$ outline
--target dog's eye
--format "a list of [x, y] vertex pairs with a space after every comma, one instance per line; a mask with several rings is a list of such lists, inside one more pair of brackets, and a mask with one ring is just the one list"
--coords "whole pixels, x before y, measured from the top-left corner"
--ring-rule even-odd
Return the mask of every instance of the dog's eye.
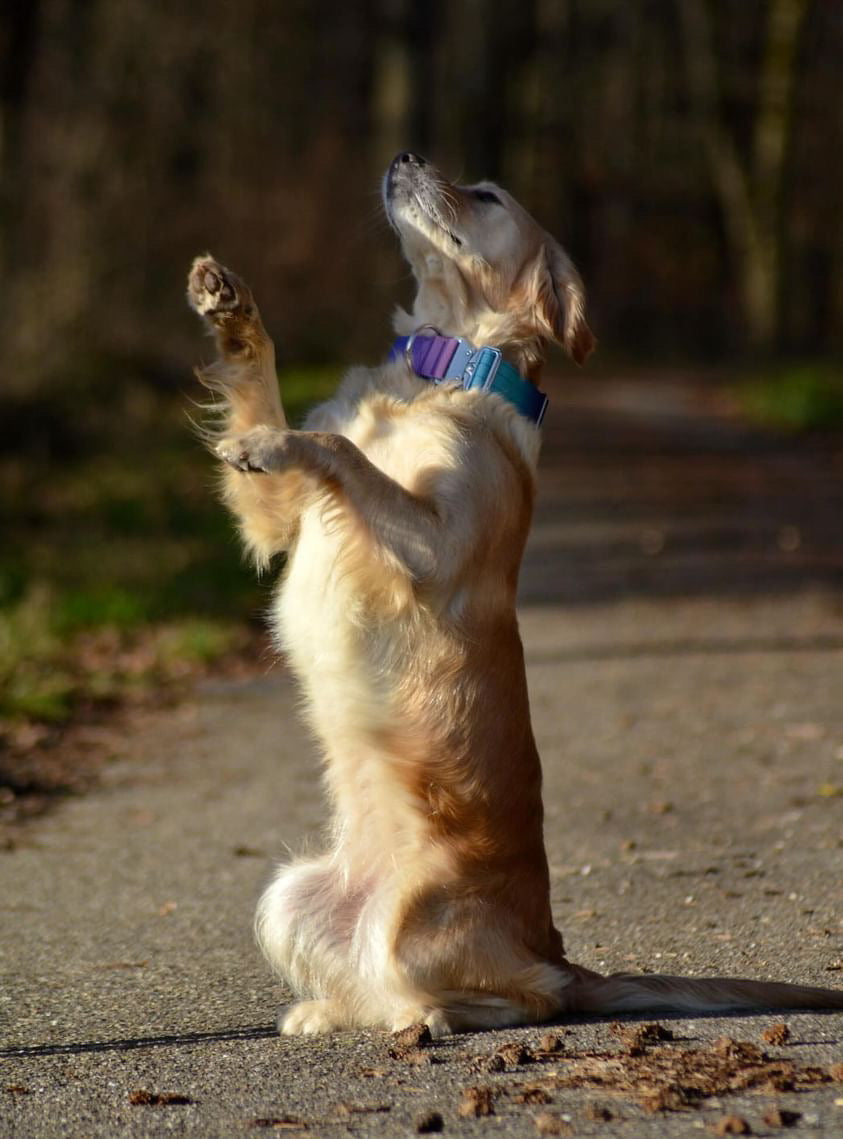
[[501, 204], [499, 197], [494, 193], [490, 191], [481, 189], [472, 190], [472, 195], [479, 201], [486, 203], [490, 203]]

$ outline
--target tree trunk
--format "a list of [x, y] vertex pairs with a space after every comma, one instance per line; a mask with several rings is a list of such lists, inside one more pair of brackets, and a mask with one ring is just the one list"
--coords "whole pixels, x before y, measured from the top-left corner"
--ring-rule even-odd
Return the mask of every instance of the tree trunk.
[[784, 232], [781, 210], [781, 199], [792, 124], [796, 47], [810, 0], [769, 0], [764, 48], [761, 60], [752, 147], [748, 155], [740, 152], [723, 119], [710, 16], [705, 0], [679, 0], [690, 93], [738, 278], [748, 343], [755, 351], [768, 352], [776, 346], [782, 287]]

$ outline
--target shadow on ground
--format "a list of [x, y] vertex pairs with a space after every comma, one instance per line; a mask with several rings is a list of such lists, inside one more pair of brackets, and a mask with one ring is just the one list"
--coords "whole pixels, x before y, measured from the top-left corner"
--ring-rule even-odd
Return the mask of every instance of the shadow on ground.
[[689, 377], [641, 377], [611, 380], [557, 379], [548, 384], [552, 407], [546, 418], [538, 503], [519, 590], [522, 604], [603, 602], [627, 596], [653, 597], [779, 593], [810, 586], [843, 585], [843, 438], [838, 434], [795, 436], [756, 429], [739, 420], [718, 387]]

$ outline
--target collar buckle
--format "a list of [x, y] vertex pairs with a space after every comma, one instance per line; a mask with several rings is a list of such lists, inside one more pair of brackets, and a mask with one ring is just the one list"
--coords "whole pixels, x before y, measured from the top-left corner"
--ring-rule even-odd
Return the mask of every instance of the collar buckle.
[[398, 337], [393, 344], [389, 357], [390, 361], [403, 361], [410, 373], [438, 385], [449, 384], [467, 391], [474, 390], [494, 393], [510, 403], [524, 416], [538, 427], [541, 423], [548, 404], [547, 398], [535, 385], [521, 375], [513, 365], [504, 360], [500, 348], [489, 346], [476, 347], [464, 338], [443, 336], [433, 325], [422, 325], [406, 337]]
[[484, 346], [472, 352], [463, 374], [463, 386], [465, 390], [479, 389], [487, 392], [491, 387], [502, 361], [502, 352], [496, 347]]

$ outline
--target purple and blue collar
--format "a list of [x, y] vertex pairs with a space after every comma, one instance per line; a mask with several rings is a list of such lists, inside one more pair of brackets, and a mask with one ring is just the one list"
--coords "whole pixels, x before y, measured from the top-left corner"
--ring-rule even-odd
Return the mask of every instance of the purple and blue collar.
[[449, 383], [462, 386], [463, 390], [480, 390], [495, 393], [514, 405], [519, 412], [538, 426], [542, 423], [548, 404], [547, 397], [519, 373], [515, 367], [504, 360], [499, 349], [491, 347], [476, 347], [464, 339], [442, 336], [432, 327], [429, 334], [425, 333], [427, 325], [408, 336], [396, 338], [391, 348], [389, 360], [403, 359], [415, 374], [436, 384]]

